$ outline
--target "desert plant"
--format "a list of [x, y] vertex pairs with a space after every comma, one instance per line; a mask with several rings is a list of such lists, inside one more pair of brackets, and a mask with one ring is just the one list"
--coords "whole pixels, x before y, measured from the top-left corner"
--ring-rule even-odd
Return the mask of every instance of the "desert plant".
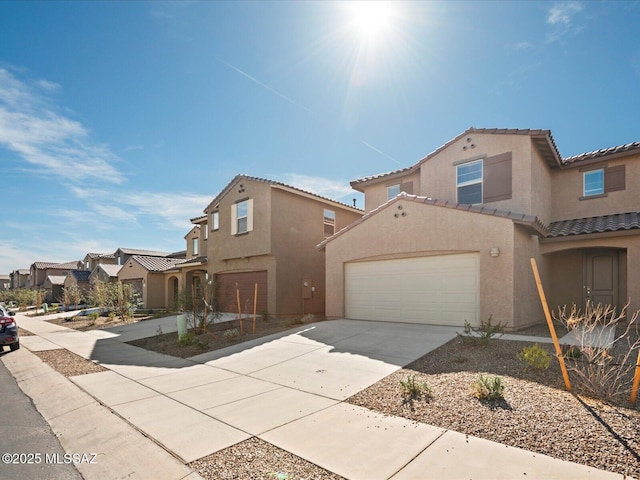
[[467, 358], [463, 355], [460, 353], [456, 353], [452, 358], [455, 363], [463, 363], [467, 361]]
[[528, 368], [532, 368], [535, 370], [548, 369], [550, 365], [551, 357], [548, 352], [537, 344], [532, 345], [534, 346], [524, 347], [521, 351], [517, 353], [517, 357], [520, 362], [524, 364], [524, 368], [525, 372]]
[[635, 312], [632, 316], [627, 316], [628, 303], [619, 311], [610, 305], [597, 304], [587, 301], [583, 312], [574, 303], [570, 309], [565, 306], [554, 312], [554, 317], [564, 324], [577, 341], [580, 356], [574, 354], [567, 367], [572, 374], [577, 388], [588, 394], [606, 401], [616, 401], [630, 393], [638, 350], [640, 350], [640, 336], [637, 322], [640, 311]]
[[97, 312], [91, 312], [88, 316], [91, 320], [95, 322], [98, 318], [99, 317], [99, 313]]
[[472, 385], [472, 396], [481, 400], [498, 400], [503, 399], [505, 388], [505, 386], [501, 378], [496, 376], [492, 378], [490, 378], [481, 374], [477, 380]]
[[503, 334], [504, 328], [501, 322], [494, 324], [492, 322], [492, 315], [490, 315], [486, 321], [481, 321], [480, 327], [472, 327], [466, 319], [465, 322], [463, 333], [456, 333], [465, 343], [479, 343], [486, 344], [490, 340]]
[[429, 397], [431, 394], [431, 389], [426, 382], [416, 382], [415, 375], [408, 375], [406, 379], [402, 379], [399, 381], [402, 392], [412, 398], [420, 397], [424, 395]]
[[231, 328], [233, 329], [228, 329], [223, 332], [223, 335], [225, 339], [229, 342], [231, 342], [237, 339], [239, 335], [239, 330], [236, 328]]
[[202, 333], [205, 333], [209, 324], [214, 322], [221, 317], [221, 313], [218, 308], [217, 295], [217, 283], [213, 281], [208, 281], [204, 283], [198, 282], [185, 289], [178, 292], [174, 299], [174, 308], [185, 313], [189, 327]]
[[191, 332], [187, 332], [187, 333], [181, 336], [178, 340], [178, 344], [183, 347], [191, 345], [195, 342], [195, 335]]

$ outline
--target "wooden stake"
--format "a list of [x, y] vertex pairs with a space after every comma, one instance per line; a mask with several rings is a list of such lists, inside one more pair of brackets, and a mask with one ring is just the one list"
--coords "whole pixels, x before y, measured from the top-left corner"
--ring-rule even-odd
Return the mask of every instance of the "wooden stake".
[[556, 353], [561, 369], [567, 391], [571, 391], [572, 388], [562, 353], [556, 333], [549, 310], [547, 302], [541, 281], [539, 275], [536, 262], [534, 258], [530, 259], [538, 291], [547, 322], [554, 344]]
[[637, 360], [632, 390], [630, 399], [631, 403], [635, 403], [636, 399], [637, 392], [640, 385], [640, 351], [639, 349]]
[[255, 283], [254, 296], [253, 320], [253, 333], [255, 333], [256, 329], [256, 319], [257, 301], [258, 287], [258, 283]]
[[240, 335], [244, 334], [243, 333], [243, 329], [242, 314], [241, 310], [240, 293], [239, 288], [237, 288], [237, 300], [239, 316]]

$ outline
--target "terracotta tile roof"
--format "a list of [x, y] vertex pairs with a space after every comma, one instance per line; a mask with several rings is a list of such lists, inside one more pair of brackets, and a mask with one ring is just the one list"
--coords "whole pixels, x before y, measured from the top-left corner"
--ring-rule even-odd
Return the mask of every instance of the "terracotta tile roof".
[[569, 165], [577, 162], [581, 162], [594, 159], [598, 159], [602, 157], [621, 154], [640, 153], [640, 142], [636, 142], [627, 144], [585, 153], [568, 157], [562, 159], [563, 165]]
[[549, 226], [549, 237], [557, 237], [586, 234], [609, 232], [624, 230], [640, 229], [640, 212], [623, 213], [560, 221], [552, 222]]
[[94, 253], [87, 253], [86, 257], [87, 256], [92, 259], [111, 258], [115, 258], [115, 254], [111, 253], [112, 254]]
[[326, 244], [360, 224], [370, 217], [387, 208], [397, 202], [403, 200], [416, 202], [439, 207], [464, 211], [480, 214], [506, 218], [530, 230], [531, 233], [543, 237], [547, 236], [547, 229], [543, 223], [535, 216], [522, 214], [514, 212], [485, 207], [480, 205], [458, 204], [445, 201], [434, 200], [430, 198], [407, 194], [403, 192], [394, 198], [382, 205], [372, 210], [359, 219], [353, 222], [330, 237], [326, 239], [317, 246], [318, 250], [324, 248]]
[[552, 168], [560, 166], [561, 162], [561, 157], [558, 150], [550, 130], [534, 129], [510, 129], [488, 128], [480, 128], [470, 127], [470, 128], [442, 145], [412, 166], [405, 168], [385, 173], [369, 176], [354, 180], [350, 184], [354, 189], [358, 190], [357, 186], [363, 183], [399, 174], [410, 173], [419, 169], [422, 164], [465, 136], [472, 134], [496, 134], [519, 135], [526, 135], [531, 136], [535, 144], [538, 148], [543, 158]]
[[183, 260], [179, 263], [175, 265], [175, 268], [184, 268], [194, 266], [202, 265], [206, 265], [209, 259], [205, 256], [200, 256], [198, 257], [192, 258], [185, 260]]
[[64, 270], [70, 270], [77, 269], [80, 262], [78, 261], [69, 261], [71, 262], [60, 263], [52, 265], [46, 268], [50, 268]]
[[207, 215], [203, 215], [190, 219], [191, 224], [192, 223], [201, 223], [207, 220]]
[[243, 174], [237, 174], [227, 185], [210, 203], [204, 210], [206, 212], [212, 205], [216, 205], [233, 187], [238, 182], [242, 180], [247, 180], [265, 183], [269, 185], [283, 187], [305, 195], [308, 195], [316, 198], [322, 201], [329, 202], [357, 211], [362, 211], [362, 210], [347, 204], [297, 188], [277, 181], [254, 177]]
[[171, 252], [166, 252], [147, 250], [143, 250], [127, 248], [119, 248], [114, 255], [119, 251], [127, 255], [140, 255], [144, 256], [165, 257], [171, 255]]
[[31, 265], [34, 266], [35, 266], [36, 269], [45, 269], [53, 266], [59, 264], [56, 262], [35, 262]]
[[149, 271], [157, 272], [161, 272], [165, 270], [170, 269], [174, 267], [178, 264], [184, 262], [184, 259], [168, 258], [159, 257], [153, 256], [135, 255], [131, 258], [142, 266]]

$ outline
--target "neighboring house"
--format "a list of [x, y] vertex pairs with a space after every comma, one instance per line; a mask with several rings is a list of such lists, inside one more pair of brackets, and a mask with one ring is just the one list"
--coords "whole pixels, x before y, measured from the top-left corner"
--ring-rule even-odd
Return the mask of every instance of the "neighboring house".
[[83, 268], [81, 269], [91, 272], [95, 269], [97, 265], [102, 264], [117, 264], [117, 260], [114, 253], [109, 254], [93, 253], [87, 253], [83, 260]]
[[66, 277], [65, 275], [56, 275], [52, 274], [47, 276], [41, 287], [45, 291], [43, 301], [50, 303], [63, 302], [64, 298], [63, 290]]
[[110, 282], [118, 282], [118, 274], [122, 267], [121, 265], [107, 264], [98, 264], [91, 272], [89, 276], [89, 281], [92, 285], [95, 281]]
[[7, 290], [11, 289], [10, 288], [11, 283], [11, 279], [10, 275], [0, 275], [0, 291]]
[[[115, 264], [120, 265], [124, 265], [132, 256], [136, 255], [158, 257], [169, 257], [173, 255], [172, 253], [168, 252], [153, 251], [149, 250], [144, 250], [125, 248], [119, 248], [114, 254], [115, 260]], [[98, 262], [101, 263], [106, 263], [104, 262]]]
[[307, 313], [324, 314], [325, 296], [325, 269], [324, 254], [316, 249], [316, 244], [361, 217], [363, 212], [357, 208], [274, 181], [238, 174], [213, 200], [204, 211], [205, 215], [192, 220], [196, 225], [187, 235], [187, 261], [167, 273], [168, 292], [172, 287], [191, 288], [194, 284], [216, 280], [218, 310], [237, 312], [239, 290], [241, 307], [244, 313], [251, 313], [254, 307], [255, 285], [258, 284], [256, 308], [258, 315], [267, 312], [273, 315], [302, 315]]
[[30, 273], [29, 269], [18, 269], [10, 272], [10, 289], [30, 288]]
[[139, 296], [140, 305], [146, 309], [154, 309], [167, 308], [167, 294], [166, 290], [167, 286], [165, 271], [173, 269], [178, 263], [186, 261], [181, 258], [169, 258], [153, 256], [133, 255], [118, 272], [118, 279], [124, 283], [132, 284]]
[[68, 289], [73, 287], [77, 287], [80, 292], [81, 299], [86, 299], [91, 287], [89, 279], [91, 272], [86, 270], [72, 270], [68, 272], [64, 282], [64, 288]]
[[529, 258], [536, 259], [550, 308], [575, 303], [582, 308], [587, 300], [622, 306], [631, 298], [630, 311], [640, 310], [640, 199], [640, 142], [565, 158], [560, 156], [550, 130], [507, 130], [470, 128], [410, 167], [389, 173], [351, 181], [352, 188], [365, 193], [366, 215], [319, 245], [327, 260], [327, 316], [332, 317], [453, 325], [462, 326], [466, 320], [475, 326], [490, 317], [514, 330], [542, 320], [542, 310]]
[[82, 269], [82, 262], [78, 261], [72, 261], [64, 263], [52, 262], [34, 262], [30, 267], [29, 275], [30, 277], [30, 289], [46, 288], [44, 286], [47, 276], [51, 275], [60, 276], [66, 276], [67, 272], [74, 269]]

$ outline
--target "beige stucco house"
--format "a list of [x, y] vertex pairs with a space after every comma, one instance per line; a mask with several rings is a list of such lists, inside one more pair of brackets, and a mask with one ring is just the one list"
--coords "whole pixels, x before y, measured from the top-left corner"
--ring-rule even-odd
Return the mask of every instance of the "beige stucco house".
[[91, 272], [86, 270], [70, 270], [67, 274], [63, 283], [63, 287], [66, 289], [70, 289], [76, 287], [79, 291], [81, 300], [86, 300], [86, 299], [91, 287], [89, 279]]
[[91, 272], [100, 264], [110, 264], [114, 265], [118, 263], [115, 254], [115, 253], [106, 254], [100, 253], [87, 253], [82, 261], [83, 265], [83, 270]]
[[258, 287], [256, 310], [258, 314], [267, 313], [280, 316], [292, 316], [310, 313], [324, 314], [325, 300], [325, 269], [324, 254], [316, 248], [318, 243], [362, 216], [363, 210], [274, 181], [238, 174], [212, 201], [204, 210], [204, 215], [191, 221], [195, 225], [185, 237], [187, 244], [187, 259], [167, 274], [167, 291], [172, 292], [214, 281], [217, 288], [218, 310], [237, 312], [237, 292], [240, 292], [241, 310], [245, 312], [253, 312], [256, 283]]
[[318, 245], [326, 253], [327, 316], [462, 326], [466, 320], [475, 326], [490, 317], [514, 330], [544, 319], [529, 259], [535, 257], [550, 307], [574, 303], [582, 307], [587, 299], [622, 306], [631, 298], [630, 311], [640, 308], [640, 142], [564, 158], [560, 155], [549, 130], [483, 129], [470, 128], [408, 168], [351, 181], [352, 188], [364, 193], [366, 215]]
[[89, 276], [89, 281], [92, 286], [95, 281], [108, 282], [117, 282], [118, 278], [118, 274], [122, 267], [122, 265], [112, 264], [102, 264], [100, 263], [92, 270]]

